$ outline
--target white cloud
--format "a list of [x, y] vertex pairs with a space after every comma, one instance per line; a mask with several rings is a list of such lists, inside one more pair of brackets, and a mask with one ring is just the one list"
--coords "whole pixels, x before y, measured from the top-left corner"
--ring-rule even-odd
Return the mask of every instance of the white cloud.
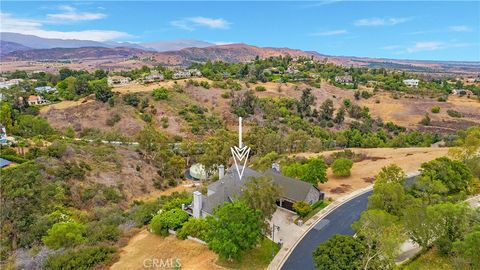
[[235, 44], [239, 42], [225, 41], [216, 41], [214, 42], [210, 42], [216, 45], [226, 45]]
[[414, 53], [422, 51], [429, 51], [442, 50], [450, 48], [458, 48], [471, 46], [473, 44], [457, 42], [453, 40], [449, 42], [435, 41], [429, 41], [417, 42], [412, 46], [406, 48], [406, 52], [410, 53]]
[[398, 18], [393, 17], [389, 18], [365, 18], [354, 21], [354, 25], [359, 26], [378, 26], [395, 25], [406, 22], [410, 20], [410, 18]]
[[63, 31], [45, 30], [43, 27], [45, 22], [40, 20], [27, 19], [15, 17], [7, 13], [0, 13], [0, 32], [11, 32], [30, 35], [33, 35], [45, 38], [74, 39], [92, 40], [102, 42], [121, 38], [132, 37], [127, 33], [119, 31], [90, 29], [81, 31]]
[[102, 13], [82, 12], [77, 12], [76, 8], [71, 6], [63, 5], [58, 7], [61, 10], [65, 12], [61, 13], [47, 14], [47, 18], [51, 20], [73, 21], [79, 21], [96, 20], [101, 19], [106, 17], [106, 14]]
[[198, 16], [199, 17], [192, 17], [179, 20], [171, 21], [170, 24], [175, 27], [181, 29], [191, 31], [195, 30], [198, 27], [204, 26], [213, 29], [228, 29], [231, 23], [222, 18], [210, 18]]
[[456, 26], [451, 26], [448, 28], [450, 31], [457, 32], [469, 32], [473, 31], [473, 29], [465, 25], [454, 25]]
[[348, 33], [347, 31], [343, 29], [338, 29], [340, 30], [335, 30], [327, 31], [312, 33], [309, 35], [314, 36], [327, 36], [340, 35]]

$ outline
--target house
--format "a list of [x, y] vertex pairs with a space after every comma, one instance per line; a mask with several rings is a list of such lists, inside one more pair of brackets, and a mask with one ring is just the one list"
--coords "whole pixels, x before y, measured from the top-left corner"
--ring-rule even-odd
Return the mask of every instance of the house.
[[47, 92], [45, 93], [55, 92], [57, 89], [55, 87], [47, 86], [41, 86], [39, 87], [35, 87], [35, 91], [38, 93], [42, 93]]
[[110, 76], [109, 78], [108, 76], [107, 82], [109, 86], [120, 85], [125, 85], [129, 83], [130, 82], [130, 78], [129, 77], [117, 76]]
[[186, 71], [190, 73], [190, 76], [201, 77], [202, 75], [202, 73], [197, 69], [190, 69]]
[[4, 81], [0, 82], [0, 88], [4, 89], [6, 88], [10, 88], [12, 86], [20, 84], [23, 80], [24, 79], [10, 79], [12, 80]]
[[144, 83], [149, 83], [157, 81], [163, 81], [164, 79], [164, 75], [156, 71], [152, 71], [149, 75], [145, 76], [143, 80]]
[[189, 71], [183, 70], [179, 70], [181, 71], [177, 71], [173, 73], [172, 78], [175, 79], [180, 79], [187, 78], [191, 77], [191, 73]]
[[418, 87], [419, 81], [418, 79], [405, 79], [407, 80], [403, 80], [403, 82], [406, 86], [411, 87]]
[[41, 105], [51, 103], [48, 100], [44, 99], [40, 96], [36, 95], [30, 95], [27, 100], [27, 102], [30, 106], [35, 105]]
[[0, 168], [2, 168], [3, 170], [3, 168], [8, 166], [12, 164], [12, 162], [8, 160], [1, 158], [0, 159]]
[[453, 95], [461, 96], [465, 96], [465, 95], [469, 96], [473, 95], [473, 92], [469, 90], [461, 89], [453, 89], [452, 92]]
[[351, 75], [345, 75], [343, 76], [335, 76], [335, 82], [340, 83], [344, 83], [348, 84], [353, 83], [353, 79]]
[[230, 167], [225, 174], [224, 165], [219, 166], [219, 180], [213, 183], [208, 186], [207, 195], [203, 195], [196, 190], [193, 194], [193, 203], [184, 209], [194, 217], [206, 216], [212, 214], [216, 207], [226, 202], [231, 202], [240, 196], [242, 192], [242, 187], [245, 181], [250, 177], [257, 177], [264, 176], [271, 177], [272, 181], [280, 187], [282, 193], [281, 198], [277, 201], [277, 205], [282, 208], [292, 211], [294, 202], [303, 201], [313, 204], [324, 198], [324, 193], [312, 184], [281, 175], [280, 172], [280, 164], [274, 163], [271, 169], [263, 173], [258, 172], [250, 168], [245, 167], [242, 179], [240, 179], [236, 171], [235, 166]]
[[3, 145], [7, 144], [7, 136], [6, 129], [1, 123], [0, 126], [0, 144]]

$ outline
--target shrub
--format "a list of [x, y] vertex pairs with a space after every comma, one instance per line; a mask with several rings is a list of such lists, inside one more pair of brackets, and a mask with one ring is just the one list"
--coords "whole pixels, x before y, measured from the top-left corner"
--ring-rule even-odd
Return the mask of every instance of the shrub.
[[228, 91], [224, 91], [223, 93], [222, 91], [221, 97], [225, 99], [231, 98], [232, 96], [230, 92]]
[[424, 117], [420, 122], [420, 124], [425, 125], [423, 126], [427, 126], [430, 125], [431, 121], [431, 120], [428, 113], [426, 113]]
[[136, 202], [136, 204], [130, 209], [129, 214], [129, 218], [133, 219], [136, 222], [137, 226], [142, 226], [148, 224], [157, 211], [158, 211], [160, 207], [158, 203], [156, 202]]
[[449, 109], [448, 111], [447, 109], [447, 114], [451, 117], [457, 118], [461, 118], [462, 117], [461, 113], [455, 110], [453, 110]]
[[437, 100], [437, 101], [442, 102], [446, 102], [447, 100], [447, 98], [445, 97], [439, 97]]
[[151, 114], [145, 113], [143, 115], [142, 113], [142, 118], [145, 122], [150, 123], [152, 121], [152, 117]]
[[431, 112], [434, 113], [439, 113], [440, 111], [440, 107], [438, 106], [434, 106], [431, 108]]
[[189, 215], [181, 209], [176, 208], [168, 211], [163, 211], [159, 214], [153, 217], [150, 224], [150, 229], [155, 233], [164, 236], [168, 235], [168, 229], [175, 230], [179, 228], [189, 219]]
[[208, 224], [205, 219], [201, 218], [192, 218], [183, 224], [182, 228], [177, 231], [177, 237], [181, 239], [186, 239], [188, 235], [189, 236], [197, 238], [202, 240], [206, 240], [206, 237], [208, 233], [208, 228], [209, 230]]
[[352, 167], [353, 163], [353, 161], [349, 159], [343, 158], [338, 158], [340, 159], [336, 159], [332, 164], [332, 170], [334, 175], [343, 177], [350, 176], [350, 171]]
[[169, 94], [167, 89], [165, 87], [161, 87], [153, 90], [152, 95], [154, 99], [154, 100], [158, 101], [159, 100], [165, 100], [169, 98]]
[[71, 221], [67, 222], [60, 222], [55, 224], [48, 230], [47, 235], [42, 238], [43, 242], [49, 247], [53, 249], [58, 249], [62, 247], [72, 247], [83, 242], [85, 238], [81, 235], [85, 232], [85, 226], [76, 222]]
[[109, 246], [97, 246], [85, 248], [77, 251], [70, 251], [63, 253], [49, 255], [43, 266], [44, 269], [51, 270], [69, 270], [86, 269], [90, 269], [99, 264], [109, 262], [111, 259], [112, 254], [116, 252], [116, 248]]
[[266, 88], [263, 86], [256, 86], [255, 89], [255, 91], [260, 92], [266, 91]]
[[300, 217], [305, 217], [312, 209], [311, 205], [308, 203], [304, 201], [298, 201], [293, 204], [293, 208]]
[[140, 103], [140, 100], [137, 94], [133, 93], [129, 94], [127, 94], [123, 96], [123, 100], [125, 104], [135, 107]]
[[210, 85], [208, 81], [202, 81], [200, 82], [200, 86], [201, 86], [206, 89], [209, 89], [210, 87]]
[[106, 120], [106, 124], [109, 126], [113, 126], [121, 120], [121, 118], [119, 114], [115, 113]]
[[168, 128], [169, 126], [169, 118], [165, 116], [161, 118], [161, 121], [160, 121], [163, 128]]

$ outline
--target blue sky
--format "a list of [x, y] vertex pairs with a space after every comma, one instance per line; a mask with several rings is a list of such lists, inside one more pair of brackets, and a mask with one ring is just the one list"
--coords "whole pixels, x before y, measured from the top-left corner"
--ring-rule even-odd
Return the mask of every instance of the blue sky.
[[157, 1], [139, 2], [116, 1], [100, 2], [91, 1], [85, 2], [45, 2], [41, 1], [29, 2], [2, 1], [0, 31], [16, 32], [54, 38], [71, 38], [104, 41], [108, 40], [138, 42], [175, 39], [180, 38], [196, 39], [220, 44], [231, 43], [245, 43], [258, 46], [285, 47], [316, 51], [323, 54], [408, 59], [439, 60], [459, 60], [480, 61], [480, 1], [462, 2], [449, 2], [441, 1], [415, 2], [411, 1], [395, 2], [352, 2], [331, 0], [323, 2], [164, 2]]

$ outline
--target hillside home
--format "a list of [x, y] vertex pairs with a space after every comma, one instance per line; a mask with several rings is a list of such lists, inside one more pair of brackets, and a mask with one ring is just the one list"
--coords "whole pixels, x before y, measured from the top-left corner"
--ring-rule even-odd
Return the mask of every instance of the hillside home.
[[149, 75], [145, 76], [143, 80], [144, 83], [150, 83], [158, 81], [163, 81], [164, 79], [164, 75], [156, 71], [152, 71]]
[[120, 85], [125, 85], [131, 82], [129, 77], [117, 76], [110, 76], [109, 78], [108, 76], [107, 82], [109, 86]]
[[309, 183], [284, 176], [280, 174], [280, 165], [274, 162], [271, 169], [263, 173], [258, 172], [246, 166], [242, 179], [239, 179], [235, 166], [230, 167], [226, 173], [223, 165], [219, 166], [219, 180], [213, 183], [208, 186], [207, 195], [203, 195], [196, 190], [193, 194], [193, 201], [191, 205], [186, 206], [185, 210], [194, 217], [206, 216], [212, 214], [215, 208], [226, 202], [231, 202], [239, 197], [243, 191], [243, 184], [250, 177], [257, 177], [264, 176], [271, 177], [272, 181], [280, 187], [281, 191], [281, 196], [277, 202], [277, 205], [282, 208], [293, 211], [293, 204], [298, 201], [306, 201], [311, 205], [324, 198], [324, 193], [320, 191], [317, 187]]
[[57, 89], [55, 87], [47, 86], [41, 86], [39, 87], [35, 87], [35, 91], [38, 93], [42, 93], [47, 92], [45, 93], [55, 92]]
[[343, 76], [335, 76], [335, 82], [340, 83], [344, 83], [348, 84], [353, 83], [353, 79], [351, 75], [345, 75]]
[[202, 73], [197, 69], [190, 69], [186, 71], [189, 72], [191, 76], [197, 77], [201, 77], [202, 75]]
[[407, 80], [403, 80], [403, 82], [406, 86], [411, 87], [418, 87], [419, 81], [418, 79], [405, 79]]
[[42, 105], [50, 103], [48, 100], [44, 99], [40, 96], [36, 95], [30, 95], [27, 100], [27, 102], [30, 106], [35, 105]]
[[191, 73], [189, 71], [183, 70], [179, 70], [181, 71], [177, 71], [173, 73], [172, 78], [175, 79], [182, 79], [191, 77]]
[[452, 92], [453, 95], [462, 96], [469, 96], [473, 95], [473, 92], [469, 90], [463, 89], [453, 89]]
[[0, 88], [4, 89], [9, 88], [12, 86], [20, 84], [23, 80], [24, 79], [10, 79], [12, 80], [4, 81], [0, 82]]

